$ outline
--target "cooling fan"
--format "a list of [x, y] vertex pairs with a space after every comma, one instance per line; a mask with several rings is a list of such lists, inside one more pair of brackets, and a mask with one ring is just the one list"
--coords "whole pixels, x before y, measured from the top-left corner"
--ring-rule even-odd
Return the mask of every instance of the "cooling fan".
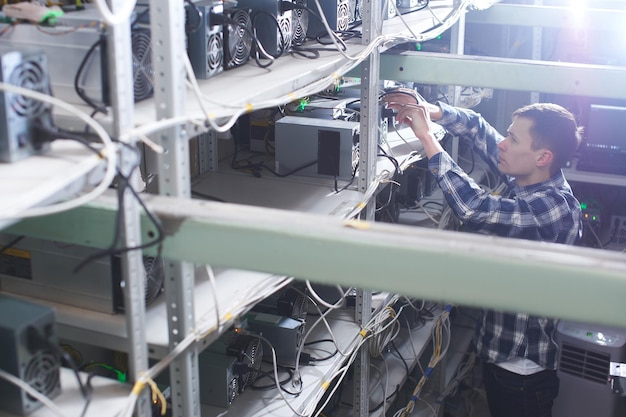
[[[59, 390], [59, 381], [60, 361], [58, 355], [49, 350], [40, 350], [35, 354], [25, 366], [23, 380], [39, 392], [47, 396]], [[37, 401], [29, 395], [28, 398], [31, 401]]]
[[349, 25], [351, 21], [349, 1], [341, 1], [337, 7], [337, 31], [344, 31], [348, 30]]
[[224, 25], [224, 31], [223, 35], [224, 41], [224, 51], [225, 55], [224, 59], [225, 65], [225, 69], [231, 69], [242, 65], [246, 63], [250, 57], [253, 42], [252, 31], [252, 23], [250, 11], [242, 9], [231, 9], [223, 11], [230, 21], [230, 23]]
[[[0, 369], [20, 379], [45, 396], [52, 399], [61, 393], [60, 374], [61, 364], [60, 355], [54, 347], [58, 344], [55, 313], [52, 308], [33, 303], [20, 299], [0, 294], [0, 364]], [[43, 405], [38, 400], [18, 387], [0, 378], [0, 409], [14, 415], [27, 415]]]
[[277, 17], [278, 27], [278, 31], [280, 32], [279, 49], [281, 51], [284, 53], [291, 50], [293, 36], [292, 29], [292, 20], [293, 18], [291, 13], [284, 13]]
[[253, 383], [257, 378], [262, 365], [263, 351], [263, 347], [260, 338], [250, 335], [237, 335], [229, 344], [227, 350], [229, 354], [237, 357], [241, 365], [239, 370], [240, 382], [240, 392]]
[[133, 76], [133, 81], [134, 101], [140, 101], [152, 96], [153, 92], [154, 71], [152, 57], [152, 51], [150, 29], [138, 28], [131, 31], [132, 54]]
[[[0, 95], [0, 102], [3, 110], [0, 115], [0, 124], [2, 128], [0, 132], [0, 162], [13, 162], [48, 149], [48, 145], [38, 142], [32, 131], [36, 121], [45, 124], [51, 125], [51, 105], [24, 95], [1, 90]], [[51, 95], [51, 89], [47, 69], [47, 57], [42, 51], [26, 50], [9, 50], [4, 44], [0, 51], [0, 80], [8, 84], [28, 89], [42, 94]]]
[[306, 9], [308, 0], [293, 0], [295, 5], [299, 6], [292, 11], [292, 45], [302, 45], [306, 40], [307, 31], [309, 19], [309, 13]]

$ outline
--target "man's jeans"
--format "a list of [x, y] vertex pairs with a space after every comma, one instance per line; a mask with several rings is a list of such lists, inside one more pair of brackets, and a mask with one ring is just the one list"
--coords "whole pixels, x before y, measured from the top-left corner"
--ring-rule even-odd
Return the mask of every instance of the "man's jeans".
[[496, 365], [485, 363], [483, 367], [483, 380], [492, 417], [551, 417], [551, 411], [554, 399], [558, 396], [559, 381], [555, 370], [546, 370], [530, 375], [520, 375], [506, 370]]

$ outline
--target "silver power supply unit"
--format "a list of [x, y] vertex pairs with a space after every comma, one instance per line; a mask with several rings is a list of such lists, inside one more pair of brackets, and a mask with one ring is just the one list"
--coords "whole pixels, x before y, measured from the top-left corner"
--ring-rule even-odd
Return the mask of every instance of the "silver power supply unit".
[[[0, 253], [0, 288], [7, 293], [31, 297], [100, 312], [113, 314], [124, 310], [124, 299], [121, 287], [121, 259], [115, 256], [105, 256], [88, 263], [76, 272], [76, 267], [85, 259], [97, 251], [91, 248], [32, 238], [26, 238]], [[144, 257], [145, 277], [145, 300], [148, 305], [162, 292], [163, 272], [162, 258]], [[4, 246], [12, 240], [12, 235], [0, 234], [0, 246]]]
[[359, 122], [291, 116], [285, 116], [275, 122], [275, 170], [282, 175], [293, 174], [299, 175], [330, 178], [337, 178], [343, 180], [351, 180], [355, 165], [358, 161], [358, 146], [360, 127]]

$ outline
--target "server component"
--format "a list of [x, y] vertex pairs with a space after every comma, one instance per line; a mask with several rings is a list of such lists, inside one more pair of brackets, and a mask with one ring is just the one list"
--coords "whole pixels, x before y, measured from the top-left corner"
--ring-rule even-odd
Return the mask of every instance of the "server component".
[[[0, 285], [3, 291], [17, 295], [23, 295], [100, 312], [113, 314], [124, 310], [124, 299], [121, 287], [121, 260], [115, 256], [98, 259], [88, 263], [78, 271], [74, 270], [82, 261], [95, 253], [96, 249], [75, 245], [69, 245], [56, 242], [32, 238], [26, 238], [0, 254]], [[161, 293], [163, 278], [163, 259], [145, 256], [144, 260], [145, 274], [146, 304], [150, 304]], [[0, 234], [0, 246], [12, 241], [11, 235]]]
[[603, 417], [616, 417], [626, 415], [626, 332], [622, 329], [603, 326], [562, 321], [557, 326], [556, 339], [559, 346], [559, 355], [557, 372], [560, 382], [559, 395], [555, 401], [553, 412], [554, 417], [586, 416]]
[[206, 0], [198, 2], [186, 6], [187, 32], [187, 52], [196, 77], [200, 79], [207, 79], [223, 71], [224, 67], [224, 46], [222, 18], [218, 21], [215, 17], [223, 14], [224, 8], [221, 1]]
[[[35, 130], [37, 124], [50, 126], [52, 122], [51, 105], [24, 95], [2, 90], [0, 94], [0, 154], [0, 162], [15, 162], [37, 153], [45, 152], [49, 148], [48, 144], [38, 140]], [[0, 81], [9, 85], [29, 89], [49, 96], [51, 92], [48, 72], [47, 58], [42, 50], [25, 49], [5, 44], [0, 44]]]
[[282, 174], [294, 173], [307, 176], [335, 178], [343, 180], [351, 180], [358, 158], [359, 123], [340, 120], [331, 120], [292, 116], [285, 116], [275, 122], [275, 157], [276, 171]]
[[269, 54], [275, 57], [279, 57], [291, 49], [293, 38], [293, 10], [288, 10], [283, 6], [284, 0], [239, 0], [237, 4], [239, 8], [249, 9], [251, 13], [253, 29], [256, 34], [258, 40], [265, 51]]
[[[344, 31], [348, 30], [351, 19], [351, 15], [350, 0], [319, 0], [319, 3], [325, 16], [331, 30], [334, 31]], [[319, 19], [309, 19], [309, 23], [307, 31], [307, 35], [312, 38], [323, 37], [328, 35], [325, 27]]]
[[[261, 335], [270, 342], [275, 351], [277, 363], [281, 365], [290, 366], [294, 366], [297, 357], [297, 353], [303, 341], [305, 330], [305, 322], [288, 317], [258, 312], [250, 312], [244, 316], [246, 324], [246, 328], [253, 333]], [[272, 354], [271, 349], [264, 349], [265, 360], [272, 361]]]
[[[42, 306], [19, 299], [0, 294], [0, 353], [0, 369], [20, 379], [48, 398], [54, 398], [61, 392], [60, 377], [60, 356], [57, 350], [51, 348], [57, 344], [56, 321], [54, 311], [50, 308]], [[25, 415], [37, 409], [41, 406], [40, 402], [20, 388], [0, 377], [0, 409], [16, 415]]]
[[[0, 44], [12, 45], [21, 48], [45, 50], [53, 95], [59, 99], [73, 103], [86, 103], [94, 107], [110, 106], [109, 64], [106, 50], [110, 34], [103, 22], [97, 9], [93, 6], [86, 4], [84, 9], [65, 13], [57, 18], [56, 26], [48, 27], [43, 31], [38, 25], [19, 24], [11, 26], [9, 31], [7, 23], [0, 23], [0, 30], [7, 30], [0, 39]], [[133, 61], [133, 89], [135, 102], [152, 96], [154, 72], [152, 62], [151, 36], [148, 28], [137, 25], [131, 28], [131, 38]]]
[[240, 66], [246, 63], [250, 57], [253, 43], [252, 20], [249, 10], [237, 8], [228, 8], [224, 10], [224, 16], [228, 19], [223, 26], [224, 52], [224, 69], [227, 70]]
[[200, 382], [200, 393], [199, 397], [202, 404], [215, 406], [223, 408], [228, 408], [236, 398], [242, 390], [240, 373], [242, 365], [235, 356], [228, 355], [224, 353], [220, 353], [209, 350], [205, 350], [198, 356], [198, 363]]
[[397, 0], [396, 4], [399, 12], [402, 14], [404, 14], [420, 10], [428, 6], [428, 0]]
[[300, 45], [304, 43], [307, 38], [307, 34], [309, 23], [309, 12], [305, 9], [307, 9], [308, 0], [292, 0], [295, 5], [295, 7], [292, 12], [292, 45]]

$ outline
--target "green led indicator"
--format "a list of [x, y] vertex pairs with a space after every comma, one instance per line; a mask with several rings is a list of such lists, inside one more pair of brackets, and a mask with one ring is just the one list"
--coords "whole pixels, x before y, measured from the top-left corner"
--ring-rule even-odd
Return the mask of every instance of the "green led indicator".
[[598, 219], [597, 218], [596, 216], [592, 216], [592, 220], [594, 221]]
[[587, 332], [586, 335], [588, 337], [593, 337], [593, 332]]
[[580, 206], [582, 210], [586, 210], [587, 208], [587, 204], [585, 203], [580, 203]]
[[422, 50], [422, 46], [421, 43], [417, 43], [416, 45], [416, 49], [417, 51], [421, 51]]

